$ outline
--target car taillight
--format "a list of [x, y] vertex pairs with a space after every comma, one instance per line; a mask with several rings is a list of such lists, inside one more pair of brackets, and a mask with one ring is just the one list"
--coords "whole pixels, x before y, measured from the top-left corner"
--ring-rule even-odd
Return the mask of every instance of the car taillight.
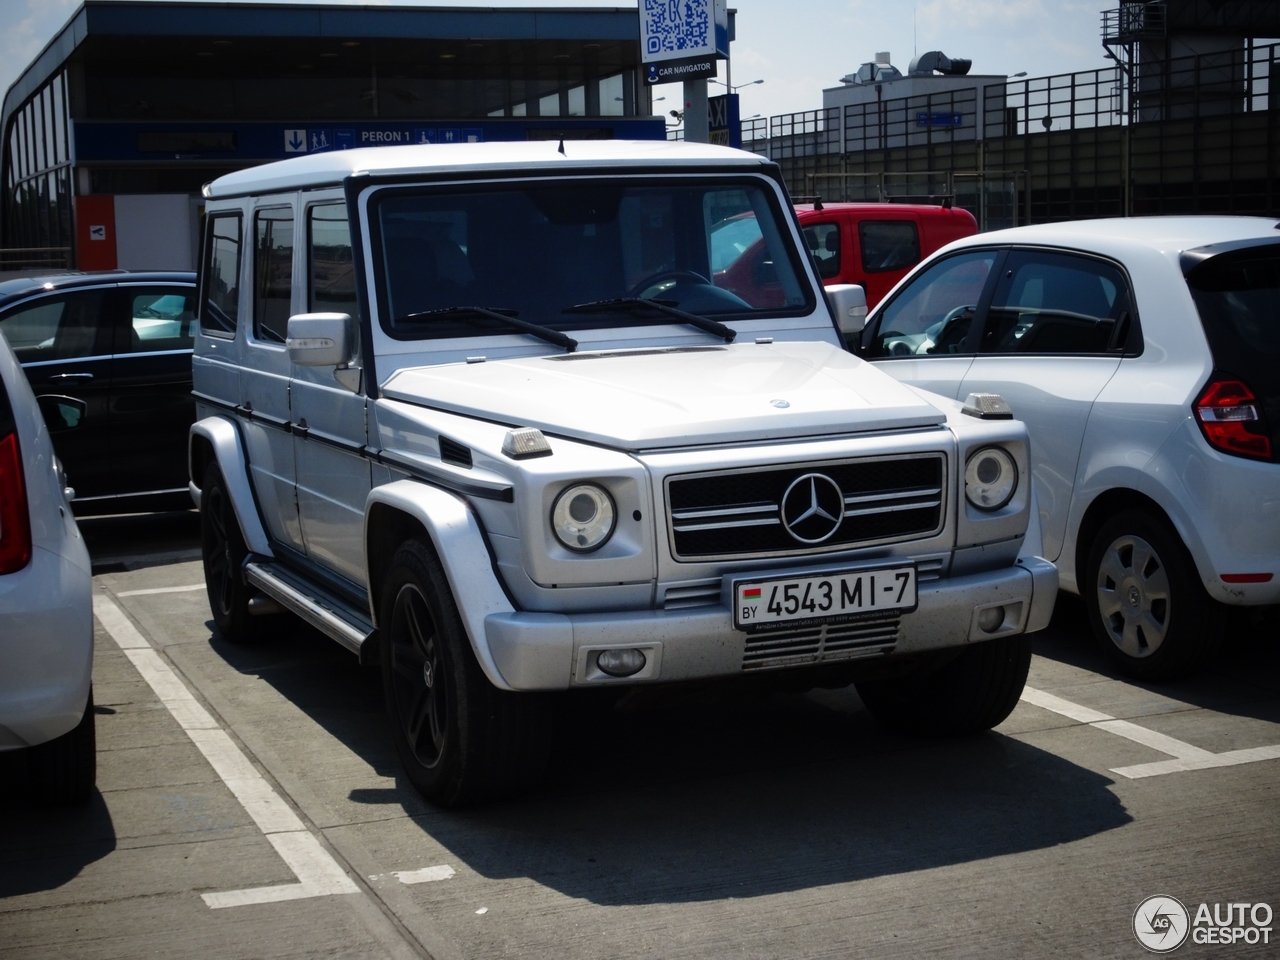
[[17, 435], [14, 431], [0, 438], [0, 574], [7, 574], [23, 569], [30, 560], [32, 549], [31, 529], [21, 457]]
[[1271, 459], [1272, 446], [1262, 412], [1255, 396], [1245, 383], [1236, 379], [1214, 377], [1204, 389], [1195, 403], [1196, 416], [1208, 442], [1217, 449], [1230, 454], [1261, 459]]

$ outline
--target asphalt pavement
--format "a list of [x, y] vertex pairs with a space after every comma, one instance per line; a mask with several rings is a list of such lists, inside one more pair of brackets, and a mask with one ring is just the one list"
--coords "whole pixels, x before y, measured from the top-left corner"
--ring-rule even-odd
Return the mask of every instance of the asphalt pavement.
[[[652, 703], [565, 697], [550, 775], [526, 795], [466, 812], [440, 811], [421, 799], [401, 776], [388, 736], [377, 673], [299, 622], [283, 619], [273, 637], [253, 647], [228, 645], [214, 634], [202, 581], [195, 516], [189, 513], [81, 522], [95, 559], [98, 792], [85, 809], [45, 810], [29, 801], [23, 765], [0, 755], [0, 957], [372, 957], [494, 958], [1147, 957], [1133, 930], [1136, 909], [1151, 895], [1175, 896], [1190, 912], [1245, 903], [1242, 924], [1196, 924], [1176, 956], [1280, 957], [1249, 908], [1280, 909], [1280, 627], [1276, 614], [1237, 623], [1219, 661], [1200, 678], [1152, 686], [1120, 678], [1092, 646], [1079, 601], [1063, 596], [1051, 628], [1038, 637], [1025, 700], [997, 731], [964, 740], [916, 741], [890, 735], [869, 718], [852, 689], [766, 696], [732, 692]], [[1241, 931], [1230, 945], [1199, 942], [1210, 928]]]

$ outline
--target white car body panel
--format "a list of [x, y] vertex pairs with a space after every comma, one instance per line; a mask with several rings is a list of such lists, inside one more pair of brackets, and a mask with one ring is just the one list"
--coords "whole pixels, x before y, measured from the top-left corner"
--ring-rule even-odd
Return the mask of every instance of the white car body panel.
[[[1078, 593], [1078, 529], [1091, 503], [1110, 490], [1129, 489], [1151, 498], [1166, 512], [1191, 554], [1209, 595], [1231, 605], [1260, 605], [1280, 602], [1280, 465], [1225, 455], [1209, 446], [1192, 417], [1192, 405], [1213, 372], [1213, 356], [1179, 261], [1183, 251], [1222, 242], [1279, 238], [1274, 219], [1239, 217], [1153, 217], [1038, 225], [982, 234], [952, 243], [923, 262], [886, 297], [881, 308], [935, 260], [957, 250], [991, 246], [1041, 247], [1103, 256], [1122, 264], [1132, 284], [1144, 348], [1139, 356], [1089, 358], [1003, 355], [940, 358], [942, 365], [931, 368], [932, 359], [877, 359], [874, 364], [899, 379], [917, 385], [930, 378], [938, 392], [957, 395], [989, 390], [1004, 395], [1030, 432], [1046, 556], [1057, 563], [1063, 588]], [[1224, 583], [1219, 574], [1274, 572], [1267, 583]], [[961, 382], [951, 389], [957, 365], [968, 367]], [[1073, 370], [1094, 365], [1088, 378], [1073, 376]]]
[[26, 379], [2, 335], [0, 335], [0, 375], [13, 410], [22, 457], [32, 535], [32, 559], [22, 570], [0, 576], [0, 751], [33, 746], [59, 737], [76, 727], [83, 717], [91, 683], [93, 640], [91, 568], [88, 552], [63, 493], [64, 487], [45, 423]]
[[887, 380], [871, 366], [830, 343], [731, 344], [666, 354], [659, 365], [647, 354], [606, 356], [579, 354], [507, 360], [494, 363], [450, 364], [401, 370], [384, 385], [384, 396], [428, 404], [483, 419], [512, 421], [515, 410], [520, 425], [536, 426], [553, 433], [631, 450], [680, 445], [691, 435], [708, 444], [760, 441], [829, 434], [929, 427], [944, 423], [945, 415], [916, 393]]

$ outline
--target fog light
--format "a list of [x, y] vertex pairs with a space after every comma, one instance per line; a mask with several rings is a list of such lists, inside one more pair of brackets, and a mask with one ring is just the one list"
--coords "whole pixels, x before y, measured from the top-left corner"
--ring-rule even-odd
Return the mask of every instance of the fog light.
[[614, 649], [602, 651], [597, 655], [596, 664], [603, 673], [616, 677], [626, 677], [634, 675], [645, 667], [647, 659], [643, 651], [631, 648], [629, 649]]
[[978, 626], [984, 633], [994, 633], [1003, 625], [1005, 618], [1005, 610], [1002, 605], [981, 610], [978, 615]]

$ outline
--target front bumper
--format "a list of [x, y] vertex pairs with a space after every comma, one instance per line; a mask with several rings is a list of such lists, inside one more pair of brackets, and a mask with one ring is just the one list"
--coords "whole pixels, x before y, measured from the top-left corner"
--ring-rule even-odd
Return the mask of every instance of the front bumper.
[[[749, 635], [734, 629], [730, 609], [724, 604], [684, 610], [570, 614], [514, 612], [491, 614], [484, 621], [486, 640], [495, 665], [509, 688], [523, 691], [556, 690], [607, 683], [666, 682], [743, 674]], [[998, 570], [925, 582], [918, 587], [918, 609], [901, 617], [890, 649], [868, 651], [869, 656], [894, 656], [963, 645], [993, 638], [1043, 630], [1049, 623], [1058, 589], [1058, 573], [1052, 564], [1038, 557], [1023, 557], [1015, 565]], [[647, 654], [645, 668], [626, 679], [613, 678], [594, 667], [594, 657], [602, 648], [638, 648]], [[993, 605], [1006, 606], [1005, 623], [993, 633], [978, 628], [978, 612]], [[858, 655], [846, 650], [830, 656], [801, 654], [777, 666], [844, 662]], [[748, 671], [775, 665], [754, 661]]]

